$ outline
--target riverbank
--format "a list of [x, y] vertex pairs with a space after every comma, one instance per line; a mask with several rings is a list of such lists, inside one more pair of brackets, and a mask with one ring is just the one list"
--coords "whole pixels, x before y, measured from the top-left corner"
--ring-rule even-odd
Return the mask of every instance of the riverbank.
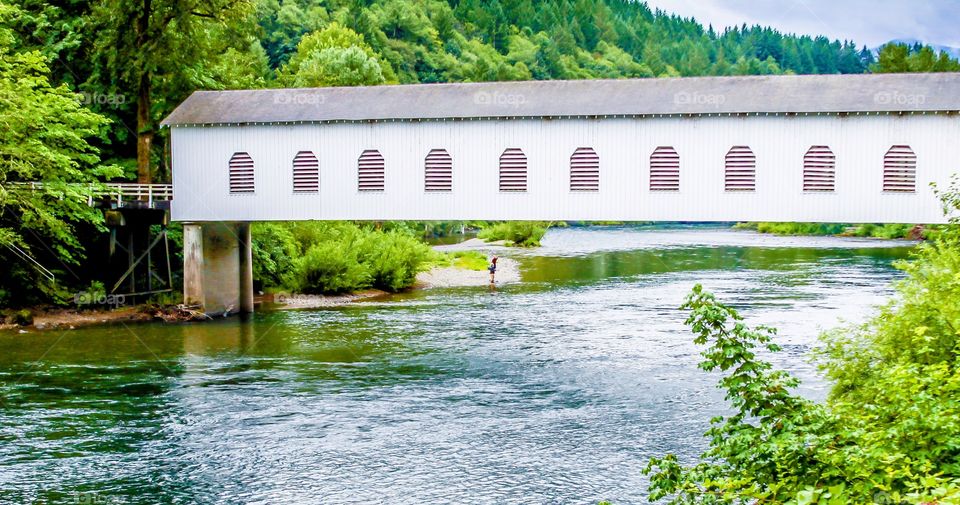
[[733, 229], [754, 231], [763, 234], [768, 234], [788, 236], [825, 236], [888, 239], [922, 240], [931, 238], [940, 231], [936, 226], [901, 224], [857, 224], [823, 223], [769, 222], [742, 222], [734, 224]]
[[152, 305], [127, 306], [108, 308], [98, 308], [81, 310], [57, 307], [34, 309], [30, 311], [32, 318], [32, 323], [27, 325], [13, 324], [0, 324], [0, 330], [27, 332], [34, 330], [46, 331], [53, 330], [71, 330], [83, 327], [123, 323], [139, 323], [155, 321], [173, 323], [205, 320], [212, 318], [190, 307], [181, 304], [168, 306]]
[[[392, 295], [384, 290], [371, 289], [358, 292], [336, 295], [286, 294], [267, 295], [264, 300], [273, 310], [294, 310], [337, 307], [359, 302], [384, 299]], [[485, 286], [489, 285], [489, 273], [485, 268], [478, 270], [457, 266], [442, 265], [433, 267], [416, 275], [415, 283], [409, 290], [458, 287]], [[480, 239], [474, 238], [459, 243], [432, 246], [436, 252], [451, 253], [477, 251], [488, 257], [499, 255], [496, 277], [496, 284], [501, 285], [519, 282], [521, 278], [519, 263], [511, 258], [499, 256], [510, 248], [505, 245], [504, 241], [486, 242]]]
[[[414, 289], [422, 289], [456, 287], [485, 286], [489, 284], [489, 274], [487, 270], [480, 271], [454, 267], [436, 267], [418, 274]], [[498, 259], [496, 278], [496, 284], [503, 284], [515, 283], [520, 281], [520, 271], [518, 262], [509, 258], [502, 257]]]
[[[33, 323], [29, 325], [0, 324], [0, 330], [28, 332], [32, 330], [71, 330], [83, 327], [124, 323], [138, 323], [155, 321], [170, 322], [185, 322], [202, 320], [211, 318], [184, 305], [164, 307], [153, 305], [83, 310], [67, 308], [36, 309], [32, 311]], [[255, 302], [260, 309], [273, 310], [296, 310], [338, 307], [360, 302], [387, 298], [392, 294], [380, 289], [369, 289], [355, 292], [333, 295], [318, 295], [298, 293], [276, 293], [262, 294], [255, 297]], [[418, 274], [411, 290], [455, 287], [486, 286], [490, 283], [487, 269], [477, 270], [455, 266], [436, 266]], [[434, 246], [434, 251], [450, 253], [473, 251], [480, 252], [487, 256], [498, 255], [508, 250], [503, 241], [488, 242], [478, 239], [471, 239], [460, 243]], [[496, 278], [498, 285], [520, 282], [519, 263], [510, 258], [499, 257]]]

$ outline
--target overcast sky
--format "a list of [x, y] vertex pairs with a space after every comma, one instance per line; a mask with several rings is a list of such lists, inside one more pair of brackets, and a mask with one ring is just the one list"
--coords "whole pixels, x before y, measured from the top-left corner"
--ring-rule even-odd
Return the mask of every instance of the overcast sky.
[[687, 17], [694, 17], [705, 26], [711, 23], [719, 32], [724, 27], [746, 23], [771, 26], [783, 32], [814, 35], [825, 35], [832, 39], [851, 39], [859, 45], [874, 47], [893, 39], [915, 38], [931, 44], [960, 47], [960, 0], [647, 0], [648, 6]]

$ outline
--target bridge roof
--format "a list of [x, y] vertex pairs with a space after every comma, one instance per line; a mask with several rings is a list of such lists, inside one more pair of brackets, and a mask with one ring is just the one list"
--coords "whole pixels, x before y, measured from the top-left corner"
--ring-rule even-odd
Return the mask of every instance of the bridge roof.
[[960, 110], [960, 73], [931, 73], [927, 74], [875, 74], [662, 78], [603, 80], [497, 82], [220, 91], [196, 91], [161, 123], [166, 126], [187, 125], [392, 120], [495, 118], [500, 117], [573, 117], [578, 116], [773, 113], [939, 112]]

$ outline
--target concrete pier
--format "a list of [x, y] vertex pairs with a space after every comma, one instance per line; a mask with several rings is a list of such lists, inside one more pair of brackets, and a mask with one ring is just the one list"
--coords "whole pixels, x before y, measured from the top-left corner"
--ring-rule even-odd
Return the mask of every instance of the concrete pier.
[[253, 312], [252, 252], [249, 223], [190, 222], [184, 224], [184, 300], [186, 304], [199, 305], [204, 312], [212, 315]]

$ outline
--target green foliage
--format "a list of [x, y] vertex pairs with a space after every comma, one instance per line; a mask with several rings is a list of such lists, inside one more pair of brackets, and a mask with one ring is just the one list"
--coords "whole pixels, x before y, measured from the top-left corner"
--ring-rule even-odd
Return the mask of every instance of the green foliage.
[[361, 36], [352, 30], [337, 23], [333, 23], [325, 28], [302, 38], [295, 53], [280, 73], [280, 82], [285, 85], [295, 87], [349, 86], [382, 84], [386, 81], [385, 73], [392, 77], [392, 70], [384, 71], [377, 55]]
[[430, 261], [430, 266], [443, 267], [453, 267], [470, 270], [479, 271], [485, 271], [489, 264], [486, 254], [479, 251], [469, 250], [467, 251], [441, 252], [435, 252]]
[[33, 314], [30, 310], [24, 309], [18, 310], [9, 310], [0, 312], [0, 323], [7, 324], [11, 324], [21, 326], [28, 326], [33, 324]]
[[384, 231], [347, 222], [298, 222], [294, 223], [258, 223], [252, 230], [255, 281], [266, 287], [285, 287], [294, 291], [306, 293], [340, 293], [372, 288], [395, 292], [408, 288], [414, 283], [416, 275], [426, 267], [432, 256], [432, 250], [408, 232], [398, 230]]
[[[888, 503], [960, 504], [960, 303], [960, 225], [954, 217], [950, 225], [939, 227], [935, 238], [919, 246], [910, 261], [897, 263], [908, 276], [897, 285], [897, 297], [865, 324], [838, 329], [822, 335], [817, 357], [832, 386], [826, 404], [811, 403], [790, 392], [799, 382], [756, 356], [757, 347], [776, 352], [770, 329], [749, 330], [735, 310], [721, 304], [698, 285], [682, 307], [691, 311], [687, 323], [696, 335], [695, 342], [707, 346], [701, 368], [725, 373], [719, 382], [735, 414], [711, 420], [709, 450], [692, 466], [683, 466], [673, 454], [651, 460], [644, 471], [651, 476], [651, 500], [667, 498], [670, 503], [778, 503], [803, 504]], [[949, 215], [960, 208], [960, 181], [955, 178], [950, 189], [939, 194]]]
[[945, 52], [936, 53], [932, 48], [918, 43], [912, 46], [900, 43], [886, 44], [880, 49], [878, 61], [869, 68], [875, 73], [937, 72], [953, 72], [960, 71], [960, 63]]
[[550, 224], [545, 222], [525, 221], [505, 221], [482, 229], [478, 235], [479, 238], [488, 241], [494, 241], [505, 240], [507, 246], [530, 247], [538, 247], [542, 238]]
[[297, 292], [323, 294], [333, 294], [358, 290], [370, 287], [372, 283], [370, 273], [365, 265], [361, 264], [357, 249], [353, 240], [348, 239], [339, 241], [326, 241], [311, 245], [304, 254], [294, 261], [294, 271], [291, 277], [290, 288]]
[[430, 247], [409, 235], [397, 232], [369, 231], [361, 248], [361, 261], [370, 271], [372, 286], [383, 290], [394, 292], [413, 286], [417, 273], [425, 269], [432, 252]]
[[[77, 236], [84, 225], [102, 229], [103, 216], [100, 211], [87, 205], [88, 200], [100, 186], [95, 184], [99, 177], [112, 177], [120, 174], [118, 167], [100, 165], [99, 151], [90, 143], [96, 140], [109, 121], [104, 117], [84, 108], [66, 84], [51, 84], [47, 59], [40, 51], [18, 51], [14, 49], [15, 35], [6, 23], [16, 22], [22, 12], [0, 2], [0, 125], [0, 233], [0, 256], [5, 265], [0, 282], [12, 292], [23, 293], [39, 290], [53, 297], [59, 289], [48, 284], [34, 267], [15, 255], [12, 248], [19, 248], [28, 255], [38, 256], [51, 267], [77, 265], [83, 257], [83, 246]], [[17, 187], [16, 182], [43, 181], [41, 188]]]
[[761, 233], [767, 233], [781, 235], [835, 235], [842, 234], [846, 229], [848, 225], [832, 223], [818, 223], [768, 222], [760, 222], [758, 223], [739, 224], [734, 228], [741, 229], [753, 229]]
[[[91, 95], [111, 98], [104, 107], [120, 118], [111, 134], [118, 143], [125, 144], [128, 150], [119, 150], [118, 157], [130, 157], [131, 151], [136, 152], [138, 180], [147, 184], [158, 174], [167, 179], [170, 174], [156, 173], [166, 164], [159, 161], [163, 155], [162, 142], [155, 142], [158, 121], [196, 89], [232, 87], [258, 82], [257, 78], [239, 79], [237, 69], [228, 71], [228, 66], [239, 64], [237, 51], [249, 51], [256, 25], [254, 13], [255, 0], [153, 0], [149, 2], [130, 0], [97, 0], [90, 3], [89, 11], [81, 14], [85, 47], [76, 49], [79, 54], [61, 55], [61, 61], [74, 57], [82, 63], [82, 73], [87, 77], [81, 89]], [[79, 71], [70, 65], [67, 72], [76, 75]], [[220, 82], [221, 77], [235, 82]]]
[[[799, 381], [758, 357], [757, 351], [777, 352], [772, 328], [747, 328], [739, 314], [696, 286], [682, 308], [691, 311], [687, 323], [696, 335], [695, 342], [705, 346], [701, 369], [724, 373], [717, 386], [725, 390], [733, 415], [714, 418], [707, 433], [711, 447], [694, 466], [683, 466], [673, 454], [651, 459], [644, 472], [651, 475], [651, 500], [669, 498], [669, 503], [774, 503], [819, 504], [924, 502], [960, 503], [960, 380], [957, 335], [955, 328], [911, 326], [922, 313], [924, 320], [958, 319], [957, 309], [923, 291], [924, 286], [908, 287], [916, 278], [899, 287], [902, 294], [916, 293], [915, 304], [921, 309], [888, 322], [892, 315], [903, 313], [904, 307], [891, 308], [862, 330], [851, 334], [839, 333], [827, 340], [828, 375], [837, 381], [828, 404], [815, 404], [791, 392]], [[960, 276], [957, 244], [952, 245], [949, 277], [955, 285], [947, 290], [956, 299]], [[893, 339], [910, 333], [919, 350], [915, 353], [899, 353], [905, 341]], [[943, 271], [943, 263], [916, 267]], [[893, 333], [873, 332], [878, 326], [890, 327]], [[891, 361], [884, 361], [883, 348], [889, 349]]]
[[[927, 230], [922, 227], [918, 229], [916, 225], [902, 224], [865, 224], [853, 225], [837, 223], [805, 223], [783, 222], [747, 222], [734, 224], [734, 229], [754, 230], [760, 233], [767, 233], [779, 235], [803, 235], [820, 236], [839, 235], [861, 237], [893, 239], [928, 238]], [[920, 237], [914, 237], [915, 231], [923, 230]], [[936, 230], [935, 226], [928, 230]]]
[[229, 47], [220, 55], [213, 59], [210, 71], [215, 84], [211, 86], [220, 89], [254, 89], [268, 87], [271, 83], [273, 72], [269, 65], [269, 60], [265, 51], [259, 42], [254, 40], [244, 49]]
[[850, 234], [857, 237], [863, 237], [893, 239], [911, 238], [911, 232], [915, 225], [901, 224], [861, 224], [856, 226]]
[[[953, 217], [950, 224], [939, 228], [935, 238], [918, 246], [911, 260], [897, 264], [908, 276], [896, 286], [897, 297], [865, 324], [835, 330], [820, 336], [823, 344], [815, 353], [832, 386], [826, 404], [810, 403], [789, 391], [799, 382], [756, 356], [755, 349], [762, 346], [772, 353], [778, 350], [771, 342], [772, 330], [747, 328], [739, 315], [697, 286], [682, 307], [691, 311], [688, 321], [699, 345], [707, 345], [700, 368], [724, 372], [718, 387], [726, 390], [734, 415], [712, 419], [708, 433], [710, 447], [693, 466], [683, 466], [673, 454], [651, 460], [644, 471], [651, 476], [651, 500], [668, 498], [670, 503], [787, 503], [791, 504], [910, 503], [960, 504], [960, 303], [960, 223]], [[954, 178], [950, 188], [938, 193], [949, 216], [960, 209], [960, 179]]]
[[251, 228], [253, 268], [254, 281], [262, 287], [279, 287], [283, 285], [285, 278], [291, 271], [294, 259], [300, 255], [300, 247], [289, 227], [278, 223], [254, 223]]

